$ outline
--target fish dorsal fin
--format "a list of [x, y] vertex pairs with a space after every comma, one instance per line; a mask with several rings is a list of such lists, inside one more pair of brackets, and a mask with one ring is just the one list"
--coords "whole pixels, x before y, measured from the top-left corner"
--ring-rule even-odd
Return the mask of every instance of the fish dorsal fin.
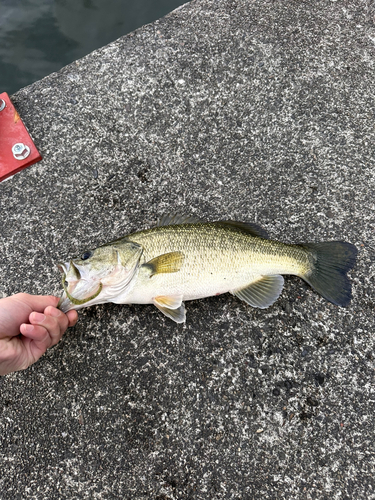
[[177, 272], [180, 270], [184, 260], [184, 255], [181, 251], [177, 251], [160, 255], [143, 265], [151, 269], [150, 278], [156, 274], [167, 273], [172, 273]]
[[263, 309], [268, 307], [274, 303], [280, 295], [283, 288], [284, 280], [281, 275], [272, 275], [268, 276], [261, 276], [258, 280], [243, 288], [231, 291], [236, 296], [250, 305], [254, 307], [262, 308]]
[[206, 222], [206, 221], [195, 216], [189, 216], [185, 214], [175, 213], [170, 213], [163, 215], [158, 221], [157, 226], [162, 226], [182, 224], [191, 223]]
[[248, 234], [266, 239], [270, 239], [268, 233], [260, 226], [254, 223], [242, 222], [228, 220], [226, 221], [219, 221], [215, 222], [216, 225], [220, 225], [230, 227], [248, 233]]
[[171, 319], [177, 323], [181, 323], [185, 322], [186, 316], [185, 307], [182, 301], [182, 295], [177, 295], [175, 296], [158, 296], [153, 299], [154, 304], [163, 314]]

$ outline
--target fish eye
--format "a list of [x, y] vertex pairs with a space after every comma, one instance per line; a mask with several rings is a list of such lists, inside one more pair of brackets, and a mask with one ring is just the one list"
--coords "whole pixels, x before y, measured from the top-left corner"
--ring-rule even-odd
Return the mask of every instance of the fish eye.
[[68, 281], [64, 281], [64, 285], [66, 289], [69, 285], [69, 282]]
[[85, 251], [81, 257], [81, 260], [85, 260], [89, 259], [92, 255], [92, 252], [90, 251], [86, 251], [86, 253]]

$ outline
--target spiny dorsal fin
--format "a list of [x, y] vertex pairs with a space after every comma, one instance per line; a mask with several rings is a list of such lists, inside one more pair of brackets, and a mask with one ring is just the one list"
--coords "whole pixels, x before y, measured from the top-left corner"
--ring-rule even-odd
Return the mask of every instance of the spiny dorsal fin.
[[165, 315], [177, 323], [183, 323], [186, 319], [186, 315], [184, 303], [182, 301], [182, 296], [166, 297], [168, 296], [159, 296], [155, 297], [153, 301], [155, 306]]
[[263, 276], [254, 282], [244, 288], [232, 291], [230, 292], [253, 307], [263, 308], [267, 308], [275, 302], [281, 293], [283, 288], [284, 280], [281, 275], [271, 275], [269, 276]]
[[213, 224], [217, 225], [228, 226], [246, 233], [251, 234], [249, 235], [260, 237], [265, 239], [269, 239], [268, 233], [260, 226], [254, 223], [242, 222], [228, 220], [226, 221], [218, 221]]
[[177, 251], [176, 252], [172, 252], [161, 255], [151, 260], [143, 265], [149, 267], [151, 271], [150, 278], [156, 274], [165, 273], [172, 273], [177, 272], [180, 270], [184, 260], [184, 253]]
[[[260, 237], [267, 239], [269, 238], [268, 233], [260, 226], [254, 223], [242, 222], [229, 220], [225, 221], [217, 221], [213, 224], [219, 225], [223, 225], [228, 226], [255, 236]], [[196, 223], [201, 223], [208, 222], [204, 219], [200, 218], [196, 216], [189, 216], [185, 214], [175, 213], [170, 213], [162, 216], [159, 220], [157, 224], [159, 226], [175, 225], [179, 224]]]
[[182, 224], [191, 223], [206, 222], [206, 221], [195, 216], [189, 216], [185, 214], [175, 213], [170, 213], [163, 215], [158, 221], [157, 226], [162, 226]]

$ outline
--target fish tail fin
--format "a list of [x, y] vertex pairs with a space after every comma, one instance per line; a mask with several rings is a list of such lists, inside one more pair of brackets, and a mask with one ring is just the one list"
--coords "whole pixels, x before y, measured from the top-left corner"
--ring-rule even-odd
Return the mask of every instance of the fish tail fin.
[[332, 303], [341, 306], [347, 306], [352, 298], [351, 291], [351, 284], [346, 274], [355, 264], [357, 253], [357, 248], [350, 243], [337, 241], [306, 244], [300, 245], [308, 251], [312, 262], [312, 270], [301, 277], [326, 299]]

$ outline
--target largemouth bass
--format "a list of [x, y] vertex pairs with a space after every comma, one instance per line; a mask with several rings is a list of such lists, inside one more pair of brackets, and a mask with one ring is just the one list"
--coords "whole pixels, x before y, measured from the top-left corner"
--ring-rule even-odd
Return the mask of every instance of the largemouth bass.
[[106, 302], [121, 304], [153, 304], [168, 317], [178, 323], [183, 323], [186, 319], [184, 301], [198, 299], [230, 292], [253, 307], [266, 308], [272, 305], [281, 293], [284, 281], [282, 274], [289, 274], [301, 277], [328, 301], [340, 306], [347, 306], [351, 299], [351, 285], [346, 274], [354, 265], [357, 252], [356, 246], [346, 242], [336, 241], [319, 243], [287, 244], [271, 240], [263, 229], [254, 224], [231, 221], [206, 222], [199, 219], [178, 215], [165, 215], [156, 227], [130, 234], [92, 250], [86, 250], [80, 257], [58, 265], [62, 272], [64, 293], [58, 305], [63, 312]]

